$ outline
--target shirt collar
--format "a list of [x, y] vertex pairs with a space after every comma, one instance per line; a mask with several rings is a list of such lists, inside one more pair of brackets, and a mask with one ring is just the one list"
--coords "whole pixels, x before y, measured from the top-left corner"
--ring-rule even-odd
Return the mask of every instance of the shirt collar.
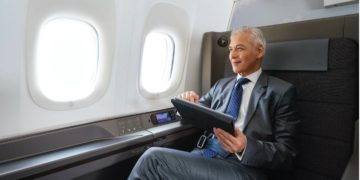
[[[251, 81], [249, 82], [253, 82], [255, 83], [258, 79], [260, 76], [262, 72], [262, 68], [259, 68], [259, 69], [251, 74], [250, 74], [247, 76], [245, 77], [247, 78]], [[244, 78], [238, 74], [237, 75], [237, 80], [241, 78]]]

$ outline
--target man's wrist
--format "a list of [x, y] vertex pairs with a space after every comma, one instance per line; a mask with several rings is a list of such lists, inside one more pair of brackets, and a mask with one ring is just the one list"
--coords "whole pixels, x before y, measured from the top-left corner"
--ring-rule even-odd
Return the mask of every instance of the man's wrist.
[[245, 139], [244, 144], [244, 148], [239, 152], [234, 153], [239, 160], [241, 161], [243, 157], [243, 156], [245, 153], [247, 145], [247, 139], [245, 135], [244, 134]]

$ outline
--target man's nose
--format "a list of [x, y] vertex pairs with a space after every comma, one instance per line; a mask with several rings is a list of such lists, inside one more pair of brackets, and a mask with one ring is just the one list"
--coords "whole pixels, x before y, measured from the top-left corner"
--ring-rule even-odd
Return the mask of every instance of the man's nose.
[[229, 55], [230, 58], [233, 59], [231, 58], [236, 58], [237, 56], [237, 54], [235, 50], [230, 50]]

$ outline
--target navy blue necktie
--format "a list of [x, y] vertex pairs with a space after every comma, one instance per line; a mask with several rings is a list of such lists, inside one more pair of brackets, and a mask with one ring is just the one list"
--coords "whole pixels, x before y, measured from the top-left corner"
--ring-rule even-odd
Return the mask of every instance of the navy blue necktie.
[[243, 90], [242, 85], [243, 85], [249, 82], [250, 80], [246, 78], [240, 78], [237, 82], [235, 87], [232, 92], [231, 96], [230, 101], [227, 108], [226, 113], [227, 114], [231, 115], [234, 119], [235, 122], [237, 118], [238, 117], [240, 105], [241, 103]]
[[[233, 88], [231, 96], [230, 101], [227, 108], [226, 113], [230, 115], [234, 118], [234, 122], [236, 121], [239, 114], [239, 111], [241, 103], [243, 91], [242, 85], [243, 85], [249, 82], [250, 80], [246, 78], [240, 78], [236, 83], [235, 87]], [[225, 158], [228, 154], [221, 146], [216, 138], [212, 138], [211, 140], [210, 138], [206, 147], [203, 152], [205, 157], [213, 157], [217, 155], [217, 154], [221, 154]]]

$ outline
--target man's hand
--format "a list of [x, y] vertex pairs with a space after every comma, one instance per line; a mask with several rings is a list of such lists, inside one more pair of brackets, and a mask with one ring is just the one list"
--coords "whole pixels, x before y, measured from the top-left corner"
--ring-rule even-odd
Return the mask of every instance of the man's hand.
[[199, 100], [199, 96], [193, 91], [187, 91], [185, 92], [184, 92], [177, 97], [179, 97], [183, 99], [185, 99], [192, 102], [197, 102]]
[[240, 130], [240, 128], [236, 128], [235, 131], [235, 136], [234, 136], [223, 130], [219, 128], [213, 128], [214, 133], [219, 141], [219, 142], [227, 152], [231, 153], [235, 153], [242, 152], [246, 146], [247, 142], [247, 138], [246, 137]]

